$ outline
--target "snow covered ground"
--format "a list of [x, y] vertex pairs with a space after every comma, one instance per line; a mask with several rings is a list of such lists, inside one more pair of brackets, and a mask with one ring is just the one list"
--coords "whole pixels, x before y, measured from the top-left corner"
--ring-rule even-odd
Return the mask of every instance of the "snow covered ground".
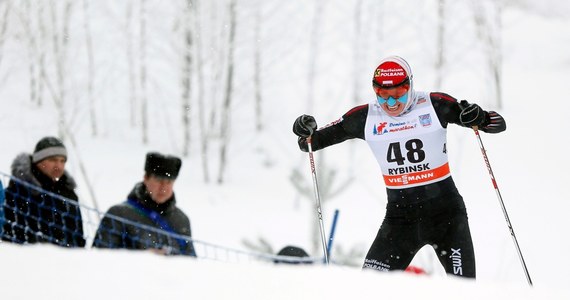
[[[513, 226], [535, 287], [529, 288], [473, 133], [463, 128], [451, 127], [449, 131], [449, 148], [452, 173], [467, 206], [477, 259], [477, 282], [447, 278], [428, 251], [423, 251], [415, 263], [431, 271], [431, 277], [391, 273], [362, 272], [359, 267], [289, 266], [248, 263], [229, 263], [168, 257], [136, 252], [61, 249], [50, 246], [21, 247], [0, 243], [0, 289], [11, 299], [54, 299], [149, 298], [166, 297], [213, 299], [324, 299], [350, 298], [481, 299], [570, 299], [570, 259], [566, 253], [570, 246], [568, 213], [570, 196], [566, 187], [570, 162], [567, 158], [569, 101], [563, 95], [570, 76], [570, 25], [568, 19], [513, 9], [504, 14], [503, 108], [499, 110], [508, 122], [508, 129], [504, 134], [482, 136]], [[190, 216], [195, 239], [244, 250], [243, 239], [254, 242], [261, 238], [267, 240], [275, 251], [288, 244], [301, 246], [314, 256], [320, 255], [320, 249], [312, 244], [311, 231], [315, 218], [312, 199], [298, 195], [289, 180], [293, 166], [305, 172], [306, 185], [311, 185], [307, 155], [298, 151], [291, 129], [293, 119], [303, 113], [313, 113], [320, 125], [333, 120], [350, 108], [350, 103], [334, 100], [344, 95], [334, 94], [310, 112], [305, 111], [304, 98], [290, 88], [283, 97], [273, 92], [274, 101], [267, 110], [267, 129], [260, 134], [241, 129], [251, 120], [240, 115], [246, 108], [237, 108], [231, 151], [232, 158], [225, 185], [203, 183], [197, 151], [185, 160], [175, 188], [180, 207]], [[71, 148], [68, 169], [79, 180], [79, 192], [85, 204], [93, 207], [77, 161], [82, 158], [102, 211], [121, 201], [136, 182], [141, 179], [145, 153], [151, 149], [172, 153], [179, 149], [178, 132], [162, 131], [173, 127], [166, 111], [154, 110], [152, 138], [148, 146], [141, 145], [138, 131], [126, 126], [125, 118], [107, 106], [108, 121], [97, 138], [89, 137], [86, 123], [79, 123], [76, 148]], [[335, 208], [340, 210], [333, 257], [355, 251], [355, 261], [361, 261], [377, 231], [384, 213], [385, 197], [377, 166], [365, 143], [361, 141], [350, 141], [316, 154], [317, 166], [324, 162], [338, 169], [337, 182], [353, 178], [352, 184], [325, 201], [323, 211], [327, 231]], [[0, 125], [3, 141], [0, 150], [0, 171], [8, 174], [11, 161], [20, 151], [31, 151], [40, 137], [57, 134], [57, 114], [49, 102], [41, 110], [25, 100], [25, 80], [14, 80], [23, 70], [13, 63], [10, 77], [4, 69], [0, 90]], [[453, 95], [480, 103], [486, 108], [490, 103], [474, 90], [482, 89], [457, 77], [449, 78], [443, 90]], [[391, 53], [404, 53], [413, 67], [417, 64], [416, 89], [430, 90], [431, 79], [421, 56], [403, 46], [390, 46]], [[164, 102], [154, 99], [151, 104], [160, 107]], [[293, 60], [286, 56], [285, 63], [294, 67]], [[457, 58], [456, 66], [465, 62]]]
[[0, 260], [2, 267], [0, 278], [3, 295], [8, 295], [10, 299], [212, 299], [395, 299], [569, 299], [570, 291], [562, 288], [529, 287], [524, 285], [514, 285], [499, 283], [478, 283], [468, 280], [439, 277], [427, 277], [402, 273], [383, 273], [336, 266], [327, 267], [323, 266], [248, 264], [223, 263], [188, 259], [179, 257], [165, 257], [149, 253], [125, 251], [63, 250], [50, 246], [38, 247], [20, 247], [12, 245], [2, 245]]

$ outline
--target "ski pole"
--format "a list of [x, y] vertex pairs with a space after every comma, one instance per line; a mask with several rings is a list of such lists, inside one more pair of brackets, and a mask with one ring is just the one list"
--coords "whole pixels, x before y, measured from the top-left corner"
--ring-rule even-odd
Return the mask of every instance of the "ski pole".
[[508, 214], [501, 195], [490, 164], [489, 160], [487, 156], [486, 151], [479, 133], [478, 127], [474, 125], [473, 129], [477, 138], [483, 157], [485, 162], [493, 185], [501, 207], [506, 221], [512, 237], [519, 257], [525, 274], [528, 282], [531, 287], [532, 285], [532, 281], [527, 268], [513, 228], [509, 219]]
[[335, 231], [339, 213], [339, 211], [340, 210], [336, 209], [335, 210], [332, 223], [328, 241], [329, 241], [327, 247], [327, 252], [330, 260], [330, 256], [332, 248]]
[[310, 135], [306, 140], [308, 145], [310, 165], [312, 174], [313, 185], [316, 204], [317, 216], [319, 221], [320, 227], [320, 232], [322, 245], [323, 249], [325, 264], [329, 265], [329, 261], [327, 249], [327, 244], [325, 234], [324, 224], [323, 219], [320, 199], [316, 172], [312, 147], [312, 138]]

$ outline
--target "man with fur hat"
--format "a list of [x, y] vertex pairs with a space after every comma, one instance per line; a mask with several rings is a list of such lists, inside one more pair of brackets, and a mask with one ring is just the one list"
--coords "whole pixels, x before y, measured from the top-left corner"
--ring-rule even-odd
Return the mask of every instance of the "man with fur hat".
[[72, 176], [64, 169], [67, 161], [67, 151], [63, 143], [57, 138], [48, 136], [43, 138], [37, 143], [33, 154], [21, 153], [14, 160], [11, 167], [12, 177], [5, 191], [5, 201], [4, 205], [5, 221], [3, 228], [2, 240], [17, 243], [28, 243], [47, 242], [66, 247], [85, 247], [81, 214], [78, 204], [78, 197], [75, 192], [76, 183]]
[[143, 250], [151, 250], [163, 254], [196, 256], [193, 244], [191, 240], [191, 230], [189, 218], [176, 206], [176, 200], [173, 187], [180, 170], [182, 162], [178, 157], [161, 154], [157, 152], [150, 152], [146, 156], [143, 181], [136, 184], [129, 194], [126, 201], [110, 208], [106, 213], [100, 224], [93, 243], [93, 247], [104, 248], [119, 248]]
[[352, 108], [338, 120], [318, 130], [316, 122], [312, 116], [302, 115], [294, 122], [293, 131], [298, 137], [298, 145], [302, 151], [308, 151], [308, 139], [314, 151], [355, 138], [365, 140], [371, 149], [381, 169], [388, 198], [385, 217], [365, 259], [363, 268], [388, 271], [405, 270], [417, 252], [426, 244], [432, 245], [446, 273], [475, 279], [475, 256], [464, 202], [453, 181], [448, 164], [446, 135], [447, 125], [454, 124], [469, 128], [476, 128], [487, 133], [499, 133], [506, 129], [506, 122], [497, 112], [484, 110], [478, 105], [465, 100], [459, 101], [449, 95], [438, 92], [428, 93], [414, 90], [411, 68], [402, 57], [392, 56], [382, 60], [373, 75], [372, 86], [376, 96], [370, 103]]

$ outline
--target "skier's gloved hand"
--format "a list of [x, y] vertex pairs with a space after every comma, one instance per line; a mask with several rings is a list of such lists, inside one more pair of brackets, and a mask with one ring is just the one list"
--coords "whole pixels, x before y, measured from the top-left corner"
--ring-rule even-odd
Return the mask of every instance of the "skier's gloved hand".
[[298, 137], [298, 145], [301, 151], [305, 152], [309, 152], [308, 145], [306, 138], [300, 137]]
[[503, 131], [506, 130], [506, 123], [504, 119], [501, 115], [494, 111], [489, 111], [487, 115], [487, 117], [485, 121], [481, 126], [481, 130], [488, 133], [498, 133]]
[[461, 124], [467, 127], [480, 126], [486, 121], [487, 117], [487, 113], [478, 105], [473, 103], [472, 105], [465, 100], [461, 100], [459, 105], [462, 110], [459, 117]]
[[315, 132], [317, 128], [317, 124], [316, 121], [313, 116], [307, 115], [302, 115], [296, 119], [293, 125], [293, 133], [300, 137], [305, 138], [309, 137], [310, 136]]

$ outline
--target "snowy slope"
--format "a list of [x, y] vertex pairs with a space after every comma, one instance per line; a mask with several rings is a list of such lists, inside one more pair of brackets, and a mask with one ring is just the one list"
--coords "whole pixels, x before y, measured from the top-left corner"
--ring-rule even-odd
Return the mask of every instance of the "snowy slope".
[[[21, 248], [13, 245], [4, 245], [0, 250], [0, 264], [11, 272], [0, 272], [0, 280], [4, 294], [10, 295], [10, 299], [143, 299], [170, 298], [193, 299], [368, 299], [372, 298], [429, 299], [568, 299], [570, 292], [566, 289], [535, 287], [505, 284], [481, 283], [453, 278], [425, 277], [403, 273], [382, 273], [370, 271], [364, 272], [351, 268], [342, 267], [269, 265], [261, 264], [230, 264], [181, 258], [163, 257], [148, 253], [124, 251], [103, 251], [61, 250], [50, 246]], [[14, 278], [25, 278], [25, 280], [14, 280]]]

